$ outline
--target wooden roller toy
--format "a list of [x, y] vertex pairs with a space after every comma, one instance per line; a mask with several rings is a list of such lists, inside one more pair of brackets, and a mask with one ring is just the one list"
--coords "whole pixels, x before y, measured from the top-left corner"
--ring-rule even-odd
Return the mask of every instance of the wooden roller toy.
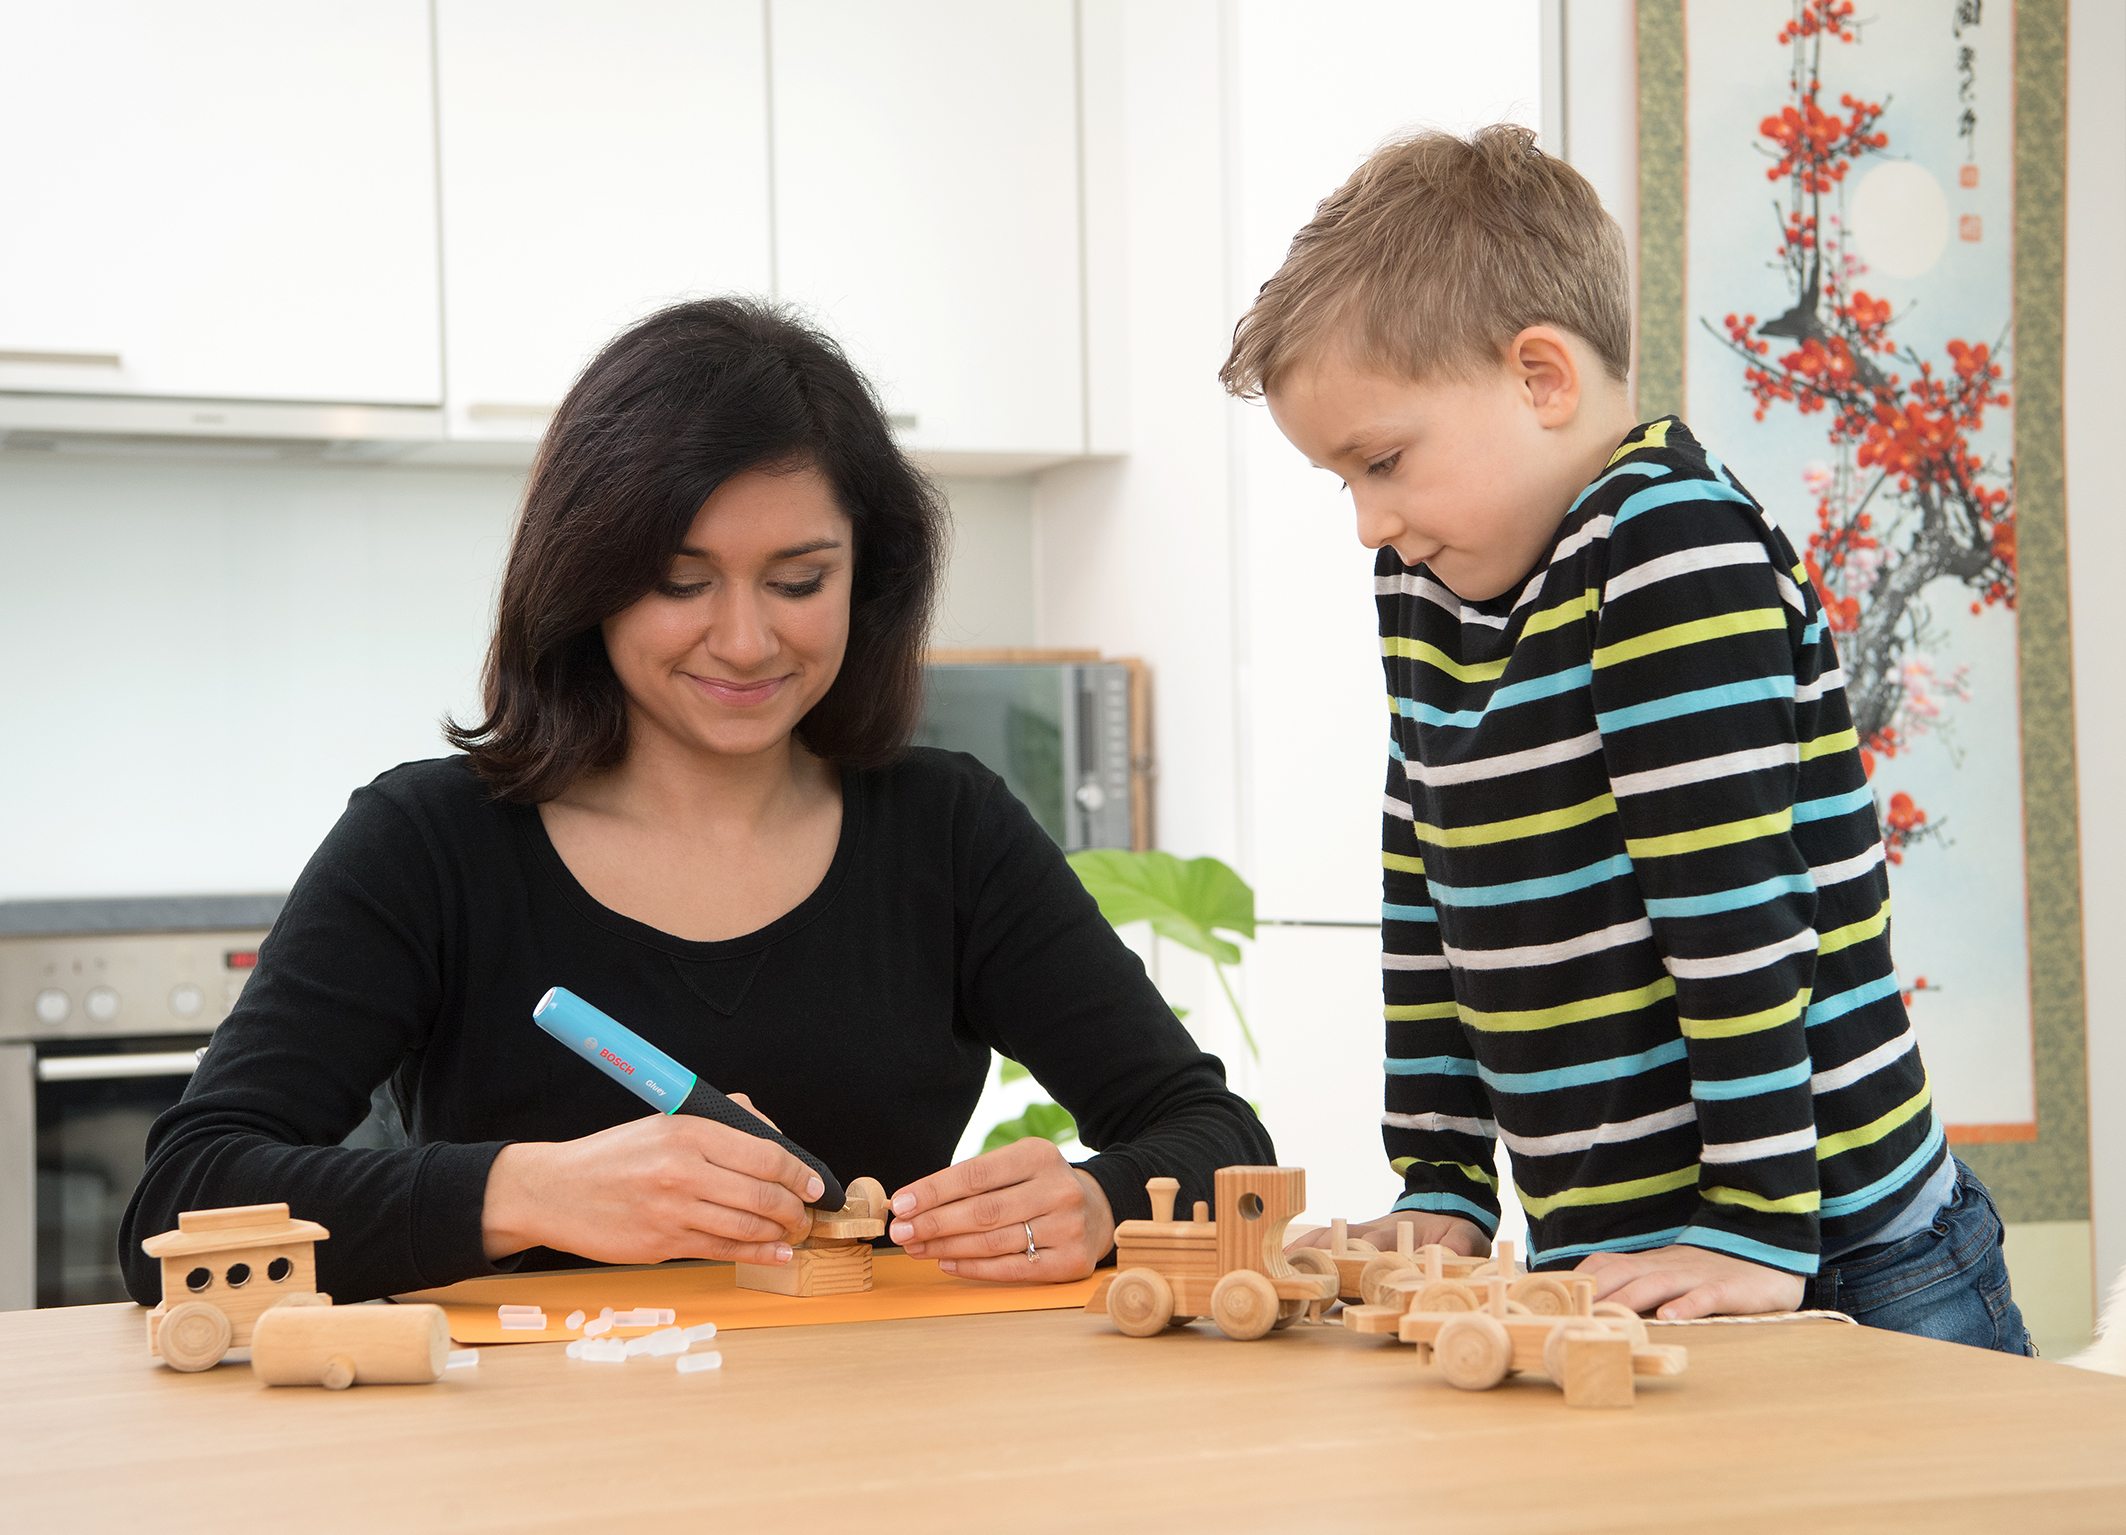
[[446, 1313], [436, 1305], [278, 1306], [258, 1317], [251, 1334], [252, 1369], [268, 1385], [320, 1385], [336, 1391], [357, 1384], [431, 1384], [443, 1374], [451, 1350]]

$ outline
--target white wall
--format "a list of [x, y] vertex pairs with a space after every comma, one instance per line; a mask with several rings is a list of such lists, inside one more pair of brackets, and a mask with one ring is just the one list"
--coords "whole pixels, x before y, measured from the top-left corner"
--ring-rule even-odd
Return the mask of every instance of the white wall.
[[[1260, 916], [1294, 922], [1377, 923], [1379, 806], [1386, 752], [1369, 569], [1338, 486], [1283, 443], [1261, 407], [1227, 401], [1215, 380], [1235, 321], [1313, 208], [1383, 139], [1405, 127], [1538, 119], [1541, 65], [1535, 0], [1472, 9], [1438, 0], [1344, 0], [1300, 8], [1267, 0], [1178, 0], [1158, 7], [1086, 0], [1083, 11], [1089, 317], [1096, 407], [1094, 447], [1127, 452], [1118, 462], [1051, 469], [1036, 480], [1034, 507], [1039, 641], [1145, 657], [1154, 673], [1158, 845], [1183, 856], [1218, 855], [1255, 884]], [[1378, 1143], [1380, 1016], [1377, 927], [1266, 927], [1236, 977], [1264, 1056], [1251, 1061], [1205, 963], [1163, 944], [1158, 979], [1245, 1094], [1260, 1103], [1285, 1161], [1307, 1167], [1315, 1213], [1376, 1214], [1396, 1193]]]
[[2115, 593], [2118, 573], [2126, 568], [2126, 504], [2117, 469], [2112, 381], [2126, 346], [2126, 300], [2119, 283], [2126, 256], [2126, 9], [2111, 0], [2077, 0], [2070, 9], [2064, 418], [2075, 690], [2089, 1075], [2094, 1253], [2099, 1295], [2126, 1263], [2126, 981], [2111, 946], [2126, 929], [2126, 808], [2117, 791], [2117, 764], [2126, 758], [2126, 718], [2112, 692], [2126, 648], [2126, 609]]
[[[398, 762], [441, 755], [440, 716], [474, 720], [492, 607], [523, 476], [518, 472], [259, 460], [96, 457], [0, 451], [0, 688], [0, 898], [285, 891], [355, 789]], [[955, 515], [956, 544], [935, 642], [953, 645], [1032, 644], [1032, 483], [1021, 479], [943, 481]]]

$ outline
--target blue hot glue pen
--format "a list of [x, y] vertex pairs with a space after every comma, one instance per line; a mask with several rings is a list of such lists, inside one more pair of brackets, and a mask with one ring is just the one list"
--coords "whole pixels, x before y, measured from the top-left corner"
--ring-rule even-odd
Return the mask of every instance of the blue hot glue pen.
[[814, 1208], [837, 1210], [846, 1205], [846, 1193], [829, 1168], [819, 1159], [610, 1016], [565, 988], [553, 987], [534, 1006], [532, 1018], [547, 1034], [662, 1113], [683, 1113], [708, 1118], [783, 1146], [818, 1174], [824, 1186], [821, 1196], [810, 1202]]

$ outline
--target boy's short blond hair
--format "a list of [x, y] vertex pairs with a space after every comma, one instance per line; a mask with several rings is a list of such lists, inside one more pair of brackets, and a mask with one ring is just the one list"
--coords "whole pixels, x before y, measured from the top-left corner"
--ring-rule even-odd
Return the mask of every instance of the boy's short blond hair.
[[1361, 365], [1420, 381], [1441, 377], [1469, 377], [1500, 359], [1510, 338], [1531, 325], [1552, 324], [1588, 342], [1614, 380], [1627, 378], [1631, 345], [1630, 278], [1622, 233], [1586, 180], [1569, 165], [1538, 150], [1535, 133], [1517, 124], [1496, 124], [1464, 138], [1432, 130], [1383, 145], [1319, 207], [1235, 330], [1233, 348], [1219, 375], [1229, 393], [1257, 398], [1291, 368], [1340, 345]]

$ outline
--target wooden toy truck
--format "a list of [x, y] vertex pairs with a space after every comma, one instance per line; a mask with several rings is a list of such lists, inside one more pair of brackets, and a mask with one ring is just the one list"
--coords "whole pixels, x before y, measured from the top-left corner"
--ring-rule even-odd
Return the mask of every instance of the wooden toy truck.
[[1443, 1248], [1424, 1248], [1422, 1270], [1383, 1280], [1379, 1303], [1345, 1308], [1344, 1324], [1355, 1332], [1388, 1334], [1418, 1346], [1419, 1364], [1436, 1363], [1450, 1384], [1465, 1390], [1489, 1390], [1514, 1371], [1541, 1369], [1564, 1391], [1568, 1406], [1631, 1406], [1636, 1375], [1681, 1375], [1688, 1362], [1685, 1348], [1650, 1344], [1643, 1319], [1622, 1304], [1593, 1301], [1593, 1281], [1587, 1277], [1541, 1274], [1511, 1280], [1512, 1243], [1499, 1243], [1499, 1270], [1479, 1280], [1450, 1278], [1444, 1271]]
[[1305, 1174], [1300, 1168], [1244, 1167], [1219, 1168], [1214, 1177], [1215, 1222], [1199, 1200], [1191, 1222], [1172, 1219], [1179, 1183], [1170, 1177], [1148, 1180], [1154, 1218], [1122, 1222], [1117, 1228], [1118, 1270], [1098, 1287], [1085, 1308], [1089, 1314], [1106, 1314], [1125, 1335], [1144, 1338], [1207, 1313], [1229, 1338], [1255, 1339], [1336, 1298], [1336, 1277], [1297, 1271], [1283, 1254], [1284, 1230], [1305, 1205]]
[[249, 1347], [257, 1319], [270, 1308], [284, 1304], [330, 1306], [330, 1298], [316, 1293], [314, 1244], [329, 1233], [316, 1223], [291, 1219], [285, 1202], [180, 1213], [178, 1229], [143, 1240], [143, 1251], [160, 1261], [163, 1299], [146, 1317], [149, 1351], [178, 1371], [201, 1371], [219, 1362], [231, 1348]]
[[[1287, 1254], [1295, 1270], [1337, 1276], [1339, 1298], [1347, 1303], [1378, 1304], [1380, 1284], [1397, 1275], [1423, 1272], [1424, 1262], [1414, 1245], [1414, 1222], [1397, 1222], [1397, 1249], [1386, 1253], [1364, 1239], [1349, 1237], [1346, 1220], [1340, 1217], [1331, 1220], [1331, 1245], [1327, 1249], [1303, 1248]], [[1444, 1249], [1426, 1248], [1426, 1252], [1436, 1251], [1444, 1275], [1459, 1279], [1478, 1279], [1494, 1271], [1498, 1260], [1467, 1257]]]
[[868, 1292], [873, 1285], [873, 1249], [869, 1240], [885, 1234], [889, 1209], [884, 1189], [875, 1178], [859, 1177], [848, 1183], [844, 1209], [831, 1213], [813, 1213], [808, 1231], [793, 1243], [793, 1257], [787, 1265], [736, 1264], [736, 1284], [741, 1288], [792, 1296], [806, 1297]]

